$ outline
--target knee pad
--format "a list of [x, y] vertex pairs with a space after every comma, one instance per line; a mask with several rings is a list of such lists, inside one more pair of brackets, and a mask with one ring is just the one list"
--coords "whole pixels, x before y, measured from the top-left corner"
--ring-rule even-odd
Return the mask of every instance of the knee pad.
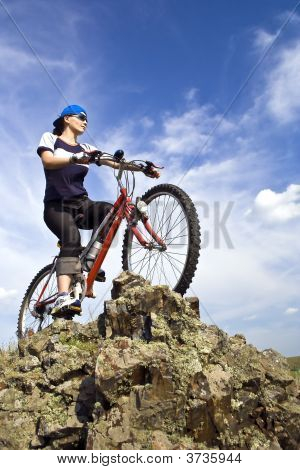
[[58, 276], [63, 275], [67, 275], [80, 274], [81, 272], [81, 263], [78, 257], [59, 257], [57, 258], [56, 267], [56, 275]]

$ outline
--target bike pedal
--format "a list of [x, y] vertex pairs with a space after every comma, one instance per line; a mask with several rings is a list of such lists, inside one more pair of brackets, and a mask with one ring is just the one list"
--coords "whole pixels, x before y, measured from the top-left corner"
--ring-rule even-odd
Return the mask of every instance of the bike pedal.
[[72, 310], [73, 311], [81, 311], [81, 306], [74, 306], [70, 305], [70, 306], [64, 308]]
[[95, 299], [96, 297], [93, 292], [87, 292], [85, 296], [85, 297]]
[[59, 310], [61, 311], [56, 312], [52, 314], [51, 315], [53, 319], [71, 319], [68, 317], [73, 317], [73, 313], [72, 313], [68, 310], [69, 311], [64, 310], [66, 311]]
[[105, 272], [104, 270], [100, 269], [95, 279], [95, 281], [100, 282], [104, 282], [106, 281]]
[[73, 316], [74, 314], [81, 315], [81, 311], [82, 311], [80, 306], [66, 306], [64, 307], [63, 307], [58, 311], [52, 314], [51, 314], [53, 318], [64, 318], [69, 315], [69, 316]]

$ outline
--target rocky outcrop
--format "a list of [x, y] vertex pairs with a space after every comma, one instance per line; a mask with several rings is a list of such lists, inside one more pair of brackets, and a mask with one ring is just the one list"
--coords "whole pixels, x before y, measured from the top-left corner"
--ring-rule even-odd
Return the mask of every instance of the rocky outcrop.
[[208, 326], [200, 321], [197, 298], [184, 299], [164, 286], [152, 286], [142, 278], [129, 273], [124, 273], [113, 283], [112, 300], [105, 302], [105, 311], [96, 322], [82, 325], [69, 321], [58, 320], [40, 333], [20, 342], [20, 356], [6, 357], [0, 368], [0, 449], [217, 449], [297, 449], [300, 445], [300, 404], [298, 391], [285, 359], [273, 350], [259, 351], [247, 343], [242, 334], [230, 337], [215, 326]]

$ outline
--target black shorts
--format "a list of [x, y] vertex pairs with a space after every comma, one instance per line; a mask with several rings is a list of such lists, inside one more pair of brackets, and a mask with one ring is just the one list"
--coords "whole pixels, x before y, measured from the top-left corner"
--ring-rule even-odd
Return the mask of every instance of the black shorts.
[[112, 207], [112, 204], [105, 202], [94, 202], [85, 195], [66, 200], [58, 201], [51, 201], [45, 202], [44, 211], [44, 220], [47, 226], [57, 237], [61, 242], [61, 249], [58, 257], [75, 257], [80, 255], [82, 249], [81, 244], [81, 239], [79, 229], [91, 229], [96, 230], [100, 224]]

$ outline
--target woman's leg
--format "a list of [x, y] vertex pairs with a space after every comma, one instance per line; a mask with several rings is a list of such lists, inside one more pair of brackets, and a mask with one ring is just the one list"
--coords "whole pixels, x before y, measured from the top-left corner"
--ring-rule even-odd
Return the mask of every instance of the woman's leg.
[[[107, 202], [101, 201], [92, 201], [88, 199], [85, 204], [84, 211], [84, 217], [80, 221], [79, 227], [85, 229], [92, 229], [94, 232], [98, 228], [100, 224], [111, 209], [113, 205]], [[102, 236], [105, 237], [110, 227], [106, 227]]]
[[57, 278], [58, 293], [68, 292], [70, 288], [72, 277], [69, 275], [58, 275]]
[[75, 274], [81, 273], [81, 264], [79, 259], [79, 255], [81, 251], [81, 241], [79, 231], [75, 221], [75, 212], [68, 207], [67, 203], [56, 201], [58, 202], [50, 202], [45, 204], [44, 219], [47, 226], [59, 239], [61, 243], [61, 249], [57, 260], [56, 269], [58, 288], [58, 292], [60, 293], [69, 291], [72, 275]]

